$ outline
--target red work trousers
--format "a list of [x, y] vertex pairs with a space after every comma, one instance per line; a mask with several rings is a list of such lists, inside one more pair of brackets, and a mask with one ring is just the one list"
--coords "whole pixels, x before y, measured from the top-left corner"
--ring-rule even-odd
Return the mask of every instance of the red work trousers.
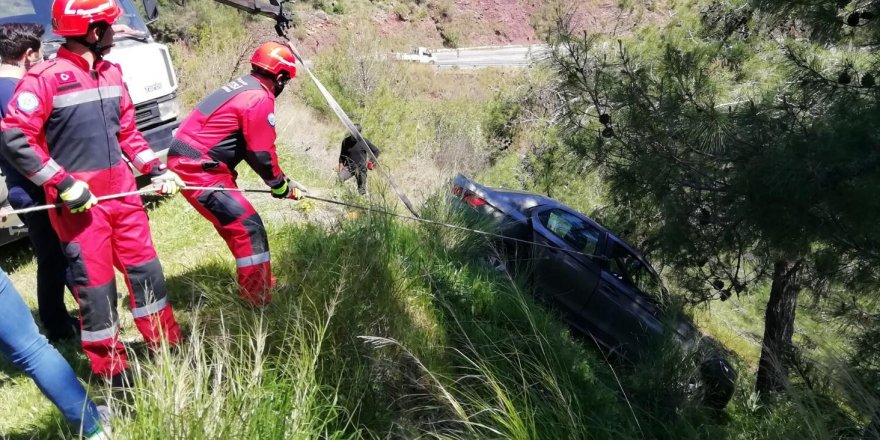
[[[118, 340], [119, 324], [117, 310], [117, 294], [114, 267], [123, 274], [129, 293], [130, 307], [136, 326], [150, 347], [156, 348], [164, 339], [173, 345], [179, 343], [182, 337], [171, 306], [167, 301], [164, 274], [153, 245], [147, 216], [138, 195], [118, 199], [102, 201], [86, 212], [73, 214], [66, 208], [50, 211], [50, 219], [58, 235], [69, 264], [69, 280], [79, 303], [82, 332], [82, 347], [90, 359], [92, 370], [98, 376], [109, 377], [127, 368], [127, 357], [123, 344]], [[134, 179], [125, 162], [121, 163], [113, 168], [75, 176], [89, 183], [91, 192], [98, 196], [137, 190]], [[48, 194], [49, 201], [54, 199], [54, 194]]]
[[[267, 235], [262, 220], [249, 201], [239, 192], [207, 190], [205, 191], [184, 191], [184, 197], [200, 214], [210, 221], [227, 244], [236, 260], [239, 295], [244, 299], [255, 305], [265, 305], [271, 301], [271, 290], [276, 281], [272, 275]], [[190, 186], [237, 188], [235, 177], [223, 164], [208, 170], [203, 169], [201, 160], [178, 157], [169, 157], [168, 167], [175, 172]]]

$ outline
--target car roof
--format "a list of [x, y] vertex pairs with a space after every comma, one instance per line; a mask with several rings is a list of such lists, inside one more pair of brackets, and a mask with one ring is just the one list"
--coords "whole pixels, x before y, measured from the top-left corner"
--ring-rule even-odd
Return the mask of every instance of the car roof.
[[470, 183], [486, 196], [491, 199], [490, 202], [501, 202], [509, 207], [517, 209], [520, 213], [525, 214], [532, 209], [536, 207], [541, 206], [560, 208], [573, 212], [582, 217], [604, 232], [609, 233], [608, 229], [590, 217], [575, 209], [559, 201], [537, 193], [527, 191], [487, 186], [479, 183], [463, 175], [459, 174], [456, 180], [460, 183], [466, 183], [460, 181], [463, 179]]
[[525, 215], [527, 211], [538, 206], [543, 206], [561, 208], [575, 213], [584, 218], [599, 228], [617, 241], [628, 251], [636, 255], [656, 274], [656, 271], [641, 251], [597, 221], [583, 213], [559, 201], [537, 193], [527, 191], [485, 186], [466, 176], [459, 174], [456, 179], [457, 182], [463, 183], [460, 179], [464, 179], [483, 192], [485, 196], [492, 198], [491, 202], [502, 202], [510, 207], [514, 207], [521, 213]]

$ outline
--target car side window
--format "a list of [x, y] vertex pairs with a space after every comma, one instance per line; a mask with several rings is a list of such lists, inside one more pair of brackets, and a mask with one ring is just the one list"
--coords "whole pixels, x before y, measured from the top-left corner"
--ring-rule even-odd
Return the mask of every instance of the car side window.
[[568, 212], [561, 209], [551, 209], [540, 214], [539, 218], [543, 226], [577, 250], [591, 255], [595, 254], [601, 232], [599, 230], [582, 219]]
[[615, 277], [637, 289], [646, 295], [657, 301], [662, 301], [662, 285], [658, 276], [653, 273], [637, 256], [615, 242], [612, 246], [611, 256], [609, 262], [609, 272]]

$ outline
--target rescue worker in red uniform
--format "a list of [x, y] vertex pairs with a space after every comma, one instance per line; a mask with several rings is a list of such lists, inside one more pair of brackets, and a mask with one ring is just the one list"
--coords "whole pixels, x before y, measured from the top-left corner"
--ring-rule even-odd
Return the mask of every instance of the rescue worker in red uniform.
[[[286, 177], [279, 166], [275, 146], [275, 99], [281, 92], [288, 81], [296, 75], [295, 58], [289, 47], [270, 41], [260, 46], [251, 57], [252, 72], [218, 89], [202, 100], [180, 126], [171, 145], [168, 156], [168, 166], [191, 186], [236, 188], [236, 166], [243, 160], [271, 187], [273, 196], [277, 198], [301, 199], [304, 187]], [[250, 203], [240, 192], [206, 191], [184, 191], [184, 196], [195, 209], [210, 221], [228, 245], [236, 260], [240, 297], [256, 305], [263, 305], [271, 301], [271, 289], [276, 282], [271, 272], [267, 235], [262, 220]]]
[[119, 66], [101, 59], [113, 45], [112, 23], [123, 13], [114, 0], [55, 0], [52, 6], [53, 32], [66, 38], [55, 58], [32, 68], [20, 82], [0, 128], [2, 135], [0, 150], [5, 158], [27, 178], [44, 189], [47, 203], [63, 202], [67, 207], [50, 211], [50, 220], [58, 235], [69, 264], [69, 280], [80, 305], [82, 347], [89, 357], [93, 372], [118, 387], [130, 386], [125, 348], [118, 338], [117, 295], [113, 266], [122, 272], [130, 294], [130, 308], [136, 325], [150, 347], [155, 347], [165, 340], [173, 345], [181, 341], [181, 333], [166, 297], [165, 278], [152, 242], [147, 216], [138, 195], [98, 202], [96, 197], [137, 190], [135, 180], [123, 154], [165, 194], [175, 194], [183, 183], [160, 162], [136, 127], [134, 106], [124, 84]]

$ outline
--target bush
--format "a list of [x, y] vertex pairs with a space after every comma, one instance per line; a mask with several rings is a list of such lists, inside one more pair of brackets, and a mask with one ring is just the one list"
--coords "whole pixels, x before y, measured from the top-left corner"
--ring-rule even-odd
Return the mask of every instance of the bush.
[[163, 9], [159, 20], [150, 26], [156, 37], [169, 43], [174, 64], [180, 85], [179, 90], [184, 106], [188, 109], [213, 90], [240, 75], [249, 69], [247, 59], [255, 46], [261, 42], [247, 28], [251, 17], [230, 7], [220, 5], [210, 0], [188, 0], [183, 7], [172, 3]]
[[158, 20], [150, 25], [154, 37], [161, 41], [192, 46], [209, 43], [213, 40], [233, 41], [242, 39], [246, 33], [244, 24], [250, 16], [233, 8], [218, 4], [211, 0], [186, 0], [180, 5], [173, 1], [166, 1], [160, 2], [160, 15]]

